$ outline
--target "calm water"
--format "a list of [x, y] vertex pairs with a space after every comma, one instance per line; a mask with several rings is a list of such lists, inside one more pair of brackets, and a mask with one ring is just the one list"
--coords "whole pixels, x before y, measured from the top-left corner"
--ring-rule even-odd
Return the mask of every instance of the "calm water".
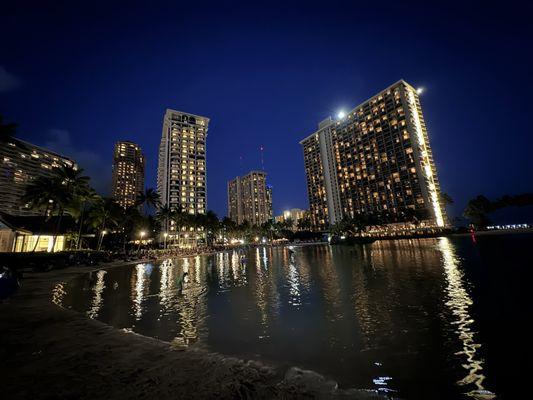
[[340, 386], [376, 389], [385, 394], [412, 399], [445, 399], [472, 396], [491, 398], [489, 391], [505, 399], [515, 390], [524, 391], [529, 378], [520, 363], [528, 351], [526, 325], [531, 314], [528, 275], [532, 265], [533, 235], [500, 236], [464, 237], [376, 242], [370, 245], [350, 247], [321, 245], [294, 248], [294, 255], [286, 248], [260, 248], [178, 260], [168, 260], [158, 265], [142, 264], [99, 271], [68, 284], [58, 285], [53, 294], [54, 301], [112, 325], [181, 345], [202, 347], [225, 354], [257, 359], [283, 366], [295, 365], [317, 371], [339, 382]]

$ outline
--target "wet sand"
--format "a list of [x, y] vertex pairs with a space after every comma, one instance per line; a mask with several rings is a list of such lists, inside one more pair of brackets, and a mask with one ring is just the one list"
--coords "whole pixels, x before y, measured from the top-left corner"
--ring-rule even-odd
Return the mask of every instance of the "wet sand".
[[[71, 310], [64, 309], [52, 303], [52, 291], [57, 283], [68, 281], [79, 274], [94, 270], [95, 267], [73, 267], [67, 269], [25, 274], [22, 288], [11, 298], [0, 304], [0, 377], [2, 398], [11, 399], [239, 399], [347, 398], [354, 399], [375, 399], [382, 398], [372, 391], [337, 389], [336, 383], [310, 371], [303, 371], [295, 367], [287, 368], [264, 365], [191, 348], [176, 348], [165, 342], [116, 329]], [[114, 263], [101, 266], [107, 268], [125, 264]]]

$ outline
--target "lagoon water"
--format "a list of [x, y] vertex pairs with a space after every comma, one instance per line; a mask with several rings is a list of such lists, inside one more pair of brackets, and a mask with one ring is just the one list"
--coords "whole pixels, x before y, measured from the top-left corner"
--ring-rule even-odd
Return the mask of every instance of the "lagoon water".
[[388, 396], [411, 399], [490, 398], [508, 398], [527, 383], [528, 378], [521, 366], [528, 348], [527, 318], [531, 315], [528, 274], [533, 262], [531, 250], [533, 235], [512, 235], [440, 238], [375, 242], [369, 245], [343, 246], [320, 245], [295, 247], [293, 253], [286, 247], [261, 247], [185, 259], [167, 260], [159, 264], [141, 264], [98, 271], [64, 285], [54, 292], [54, 301], [111, 325], [180, 345], [199, 347], [229, 355], [260, 360], [279, 366], [296, 366], [314, 370], [338, 382], [340, 386], [375, 389]]

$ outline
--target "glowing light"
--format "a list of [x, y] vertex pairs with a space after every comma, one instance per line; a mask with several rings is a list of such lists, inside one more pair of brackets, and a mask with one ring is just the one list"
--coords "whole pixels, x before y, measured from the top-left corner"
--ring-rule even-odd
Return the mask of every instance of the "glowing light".
[[343, 110], [340, 110], [337, 115], [338, 119], [342, 119], [345, 118], [346, 114]]
[[140, 234], [141, 239], [142, 238], [146, 235], [146, 232], [144, 231], [140, 231], [139, 236]]
[[425, 89], [422, 87], [420, 87], [416, 89], [416, 93], [419, 95], [423, 93]]
[[412, 91], [408, 91], [408, 100], [412, 109], [412, 116], [417, 137], [421, 151], [422, 162], [425, 174], [428, 181], [428, 189], [437, 226], [442, 227], [444, 226], [444, 220], [440, 204], [438, 198], [437, 190], [432, 172], [428, 155], [424, 136], [418, 110], [414, 94]]

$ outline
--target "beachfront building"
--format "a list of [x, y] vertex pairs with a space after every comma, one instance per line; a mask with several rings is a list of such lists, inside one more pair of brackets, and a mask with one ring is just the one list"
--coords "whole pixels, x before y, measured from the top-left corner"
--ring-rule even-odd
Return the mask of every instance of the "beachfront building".
[[138, 199], [139, 193], [144, 191], [145, 165], [145, 158], [139, 145], [129, 141], [120, 141], [115, 144], [113, 161], [112, 188], [112, 196], [117, 203], [124, 209], [138, 205]]
[[445, 210], [440, 201], [440, 188], [432, 152], [417, 90], [401, 79], [345, 114], [340, 112], [336, 119], [328, 118], [320, 123], [317, 130], [300, 142], [303, 148], [311, 221], [315, 229], [324, 230], [345, 216], [353, 217], [358, 214], [371, 214], [385, 216], [388, 222], [395, 223], [401, 222], [413, 215], [424, 226], [442, 228], [446, 223]]
[[53, 176], [54, 169], [64, 166], [71, 167], [76, 166], [74, 161], [67, 157], [24, 141], [17, 139], [11, 138], [0, 144], [0, 211], [12, 215], [41, 215], [43, 211], [32, 210], [24, 203], [22, 199], [26, 191], [27, 185], [34, 179], [41, 176]]
[[[207, 207], [206, 162], [206, 140], [208, 129], [209, 119], [198, 115], [167, 109], [164, 115], [162, 134], [159, 151], [159, 157], [157, 183], [157, 189], [163, 206], [167, 206], [174, 211], [184, 212], [193, 215], [206, 213]], [[195, 232], [182, 232], [180, 243], [194, 244], [199, 235]], [[182, 230], [177, 228], [173, 220], [164, 230], [171, 236]]]
[[[67, 242], [68, 234], [77, 228], [76, 222], [73, 217], [67, 215], [60, 217], [56, 215], [48, 217], [44, 222], [42, 216], [26, 215], [12, 215], [0, 212], [0, 252], [55, 252], [65, 250]], [[59, 220], [61, 219], [60, 230], [57, 229]]]
[[251, 171], [244, 176], [236, 178], [228, 182], [228, 217], [239, 225], [246, 221], [252, 225], [259, 225], [272, 219], [272, 188], [266, 184], [266, 172], [262, 171]]

